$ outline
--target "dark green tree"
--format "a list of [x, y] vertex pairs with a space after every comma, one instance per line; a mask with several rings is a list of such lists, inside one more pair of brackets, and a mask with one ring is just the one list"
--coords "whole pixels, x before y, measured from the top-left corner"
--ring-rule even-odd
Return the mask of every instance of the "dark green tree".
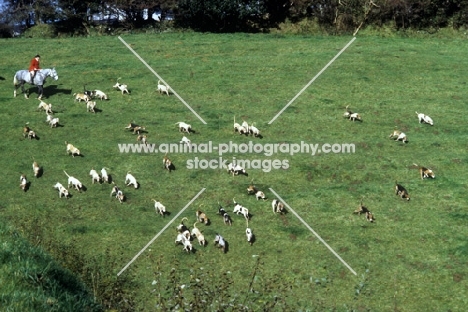
[[198, 31], [221, 32], [252, 31], [258, 28], [258, 22], [263, 14], [265, 14], [265, 6], [263, 1], [241, 0], [179, 0], [176, 18], [177, 25], [184, 28], [190, 28]]

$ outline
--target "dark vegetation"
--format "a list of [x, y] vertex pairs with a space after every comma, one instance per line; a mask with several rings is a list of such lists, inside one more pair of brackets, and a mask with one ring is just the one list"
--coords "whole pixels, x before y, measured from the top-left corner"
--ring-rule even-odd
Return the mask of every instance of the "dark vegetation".
[[6, 0], [0, 11], [0, 37], [11, 37], [34, 26], [46, 25], [51, 29], [40, 32], [44, 36], [57, 36], [105, 34], [113, 34], [123, 31], [164, 31], [168, 29], [179, 29], [221, 33], [238, 32], [268, 32], [281, 27], [283, 23], [301, 24], [305, 22], [314, 24], [317, 30], [330, 34], [348, 34], [365, 27], [389, 27], [393, 30], [423, 30], [434, 33], [441, 28], [451, 28], [456, 29], [465, 28], [468, 24], [468, 0], [454, 0], [450, 1], [436, 0], [336, 0], [329, 1], [319, 0], [243, 0], [239, 1], [225, 0], [171, 0], [145, 1], [113, 0], [109, 1], [41, 0]]

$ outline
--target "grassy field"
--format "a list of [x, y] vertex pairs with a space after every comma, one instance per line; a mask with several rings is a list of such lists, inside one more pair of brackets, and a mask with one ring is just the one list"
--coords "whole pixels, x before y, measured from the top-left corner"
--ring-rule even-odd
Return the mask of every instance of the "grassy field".
[[[468, 274], [465, 267], [468, 260], [466, 183], [467, 139], [465, 109], [468, 98], [466, 40], [359, 38], [270, 125], [273, 117], [352, 39], [347, 37], [322, 37], [259, 35], [164, 34], [158, 35], [123, 35], [123, 39], [206, 121], [205, 125], [175, 95], [167, 96], [156, 93], [157, 78], [116, 37], [59, 39], [55, 40], [20, 39], [0, 41], [4, 58], [0, 65], [1, 128], [4, 138], [0, 143], [2, 168], [0, 216], [32, 242], [48, 251], [56, 260], [81, 278], [104, 308], [145, 311], [179, 309], [192, 302], [191, 310], [235, 310], [247, 307], [253, 310], [340, 311], [463, 311], [468, 303]], [[226, 153], [223, 158], [288, 161], [288, 169], [246, 169], [249, 175], [232, 177], [220, 169], [188, 169], [187, 161], [195, 159], [218, 159], [218, 153], [169, 153], [177, 169], [170, 173], [162, 168], [162, 153], [119, 153], [118, 144], [136, 142], [136, 136], [123, 128], [131, 121], [146, 127], [149, 144], [178, 143], [182, 137], [174, 123], [185, 120], [196, 132], [189, 136], [193, 143], [263, 143], [355, 144], [355, 153], [288, 154], [279, 152], [269, 156], [252, 153]], [[31, 88], [31, 98], [13, 97], [12, 78], [16, 70], [26, 68], [31, 57], [41, 53], [43, 68], [56, 67], [60, 80], [49, 80], [45, 88], [46, 102], [51, 102], [62, 127], [50, 128], [45, 122], [45, 114], [36, 110], [35, 88]], [[192, 227], [197, 208], [207, 212], [212, 222], [207, 226], [198, 225], [210, 243], [191, 254], [184, 253], [181, 246], [174, 247], [175, 227], [184, 216]], [[272, 187], [333, 249], [358, 275], [352, 274], [291, 212], [282, 217], [271, 213]], [[216, 214], [218, 202], [232, 213], [232, 198], [250, 209], [253, 216], [249, 224], [257, 238], [251, 247], [245, 240], [245, 219], [231, 213], [235, 224], [228, 228]], [[107, 167], [115, 183], [122, 187], [128, 199], [122, 204], [110, 196], [111, 184], [91, 184], [90, 169]], [[109, 101], [97, 101], [98, 114], [87, 113], [85, 104], [73, 101], [73, 93], [82, 91], [85, 83], [88, 89], [99, 89], [109, 94]], [[59, 199], [53, 185], [57, 182], [68, 183], [63, 170], [83, 181], [86, 192], [71, 191], [72, 199]], [[117, 273], [204, 187], [205, 191], [119, 277]], [[256, 124], [264, 138], [243, 137], [233, 132], [233, 117]], [[377, 219], [373, 224], [353, 213], [362, 199]], [[252, 182], [270, 198], [265, 202], [248, 195], [245, 188]], [[434, 169], [436, 180], [421, 180], [414, 163]], [[395, 180], [406, 187], [412, 198], [408, 203], [394, 195]], [[226, 255], [212, 245], [216, 233], [222, 234], [230, 245]], [[363, 122], [352, 122], [342, 118], [346, 105], [363, 116]], [[387, 137], [397, 127], [407, 134], [409, 143], [395, 142]], [[37, 133], [40, 140], [23, 139], [21, 131], [26, 121]], [[123, 186], [126, 172], [131, 171], [141, 184], [139, 189]], [[163, 218], [155, 213], [152, 198], [160, 200], [171, 214]], [[65, 152], [65, 140], [79, 147], [84, 157], [72, 157]], [[32, 184], [25, 194], [18, 186], [20, 173], [26, 173]], [[434, 126], [419, 124], [415, 111], [422, 112], [434, 118]], [[122, 95], [112, 87], [118, 78], [130, 88], [131, 95]], [[31, 166], [33, 157], [43, 168], [43, 175], [35, 180]]]
[[2, 245], [0, 252], [0, 271], [1, 275], [0, 282], [2, 294], [0, 300], [2, 311], [90, 311], [99, 307], [76, 276], [69, 271], [64, 269], [39, 247], [32, 246], [11, 227], [0, 223], [0, 234]]

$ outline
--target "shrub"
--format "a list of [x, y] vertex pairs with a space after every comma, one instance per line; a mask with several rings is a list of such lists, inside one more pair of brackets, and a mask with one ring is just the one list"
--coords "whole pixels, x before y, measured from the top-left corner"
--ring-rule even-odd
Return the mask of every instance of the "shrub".
[[40, 24], [38, 25], [37, 25], [27, 29], [22, 35], [23, 37], [32, 38], [52, 38], [56, 37], [55, 27], [53, 25], [47, 24]]

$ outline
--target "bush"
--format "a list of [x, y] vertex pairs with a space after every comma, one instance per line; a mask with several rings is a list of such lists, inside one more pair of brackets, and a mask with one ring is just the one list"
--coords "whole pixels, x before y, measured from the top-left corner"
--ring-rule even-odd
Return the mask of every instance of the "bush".
[[0, 38], [11, 38], [13, 37], [13, 33], [14, 31], [12, 27], [6, 24], [0, 24]]
[[271, 33], [294, 34], [302, 34], [327, 35], [328, 33], [325, 28], [320, 25], [316, 19], [305, 18], [295, 23], [288, 19], [284, 22], [279, 24], [278, 29], [271, 29], [270, 31]]
[[56, 36], [55, 28], [53, 25], [47, 24], [40, 24], [38, 25], [37, 25], [27, 29], [22, 35], [22, 37], [33, 38], [55, 38]]

